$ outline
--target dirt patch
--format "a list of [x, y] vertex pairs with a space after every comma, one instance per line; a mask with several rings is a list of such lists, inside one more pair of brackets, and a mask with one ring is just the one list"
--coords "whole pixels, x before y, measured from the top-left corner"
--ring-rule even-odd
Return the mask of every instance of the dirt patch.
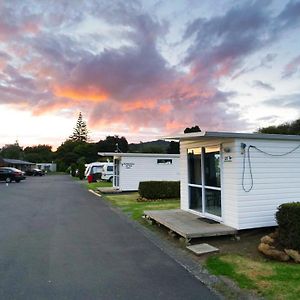
[[[221, 254], [237, 254], [254, 259], [262, 259], [263, 255], [258, 252], [257, 247], [260, 242], [261, 237], [274, 231], [274, 227], [270, 228], [266, 228], [246, 230], [239, 231], [237, 236], [222, 236], [206, 238], [194, 239], [192, 240], [192, 244], [203, 243], [207, 243], [219, 249]], [[205, 261], [209, 255], [205, 255], [197, 258], [201, 261]]]

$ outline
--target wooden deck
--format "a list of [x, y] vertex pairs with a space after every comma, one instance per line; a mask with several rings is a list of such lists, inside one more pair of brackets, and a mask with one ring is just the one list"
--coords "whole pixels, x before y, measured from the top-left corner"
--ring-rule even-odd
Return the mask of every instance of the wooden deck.
[[194, 214], [178, 209], [174, 209], [172, 210], [160, 210], [144, 211], [145, 217], [163, 225], [179, 235], [187, 239], [225, 235], [233, 235], [237, 233], [237, 230], [231, 227], [218, 223], [208, 223], [198, 216]]

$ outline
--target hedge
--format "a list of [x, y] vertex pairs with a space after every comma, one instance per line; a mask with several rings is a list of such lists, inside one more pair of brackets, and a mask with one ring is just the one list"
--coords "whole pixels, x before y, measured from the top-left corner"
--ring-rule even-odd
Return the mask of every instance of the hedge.
[[278, 229], [279, 237], [278, 237], [280, 244], [286, 248], [292, 249], [300, 251], [300, 202], [295, 202], [291, 203], [287, 203], [280, 205], [276, 214], [276, 219], [279, 227]]
[[178, 181], [144, 181], [139, 183], [139, 193], [141, 197], [151, 199], [162, 199], [175, 198], [179, 198], [180, 196], [180, 182]]

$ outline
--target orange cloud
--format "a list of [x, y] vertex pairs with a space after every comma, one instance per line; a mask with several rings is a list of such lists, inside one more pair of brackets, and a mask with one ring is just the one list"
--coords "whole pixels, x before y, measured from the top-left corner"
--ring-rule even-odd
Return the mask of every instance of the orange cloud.
[[123, 112], [127, 112], [139, 109], [153, 109], [156, 105], [156, 101], [154, 100], [142, 100], [144, 101], [139, 100], [138, 101], [130, 102], [131, 103], [126, 103], [122, 105], [122, 110]]
[[78, 101], [83, 101], [85, 100], [93, 102], [103, 102], [107, 100], [108, 98], [108, 94], [93, 87], [89, 87], [82, 90], [69, 87], [55, 86], [54, 89], [54, 93], [57, 97], [61, 97], [70, 99]]
[[170, 104], [162, 104], [161, 106], [160, 104], [159, 111], [162, 113], [167, 113], [171, 111], [172, 107], [172, 105]]
[[166, 126], [165, 126], [168, 131], [170, 131], [181, 130], [183, 127], [183, 122], [177, 121], [173, 121], [175, 120], [171, 121], [170, 121], [166, 123]]

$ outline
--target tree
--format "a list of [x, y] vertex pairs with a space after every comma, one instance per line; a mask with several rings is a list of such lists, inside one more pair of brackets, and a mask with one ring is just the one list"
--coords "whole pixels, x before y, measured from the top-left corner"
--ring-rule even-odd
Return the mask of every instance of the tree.
[[170, 154], [179, 154], [180, 152], [179, 146], [179, 142], [171, 141], [168, 148], [167, 149], [167, 153]]
[[2, 149], [0, 153], [0, 156], [4, 157], [2, 158], [13, 159], [23, 159], [23, 149], [19, 144], [17, 140], [14, 144], [5, 145]]
[[114, 152], [119, 151], [125, 153], [128, 151], [128, 143], [125, 137], [120, 137], [116, 135], [114, 136], [107, 136], [105, 140], [100, 140], [96, 145], [97, 152]]
[[188, 126], [184, 131], [184, 133], [200, 132], [201, 132], [201, 130], [198, 125], [196, 125], [194, 126], [189, 128]]
[[36, 145], [38, 146], [26, 147], [24, 150], [24, 159], [28, 161], [36, 163], [39, 162], [44, 163], [48, 162], [52, 162], [54, 155], [54, 154], [52, 151], [52, 147], [48, 145]]
[[283, 123], [277, 126], [274, 125], [262, 128], [259, 128], [258, 131], [259, 133], [274, 134], [283, 134], [296, 135], [300, 135], [300, 119], [297, 119], [297, 120], [290, 122]]
[[68, 138], [72, 141], [76, 141], [87, 142], [88, 140], [88, 132], [86, 123], [83, 119], [82, 114], [80, 111], [76, 125], [73, 130], [73, 134]]

